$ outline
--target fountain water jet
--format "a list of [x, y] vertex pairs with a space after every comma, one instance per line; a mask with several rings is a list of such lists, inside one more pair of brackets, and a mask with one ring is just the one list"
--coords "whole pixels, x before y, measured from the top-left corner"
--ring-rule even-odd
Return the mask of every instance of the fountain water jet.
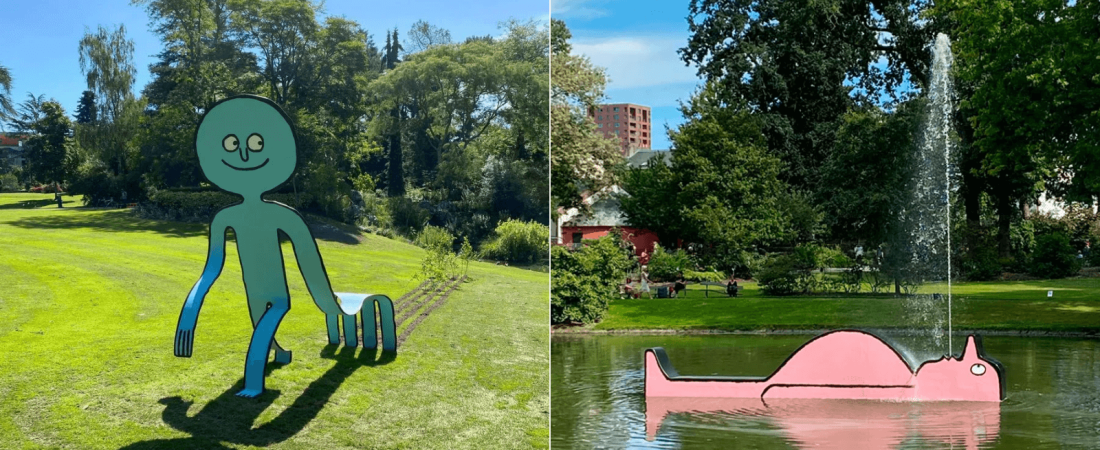
[[899, 219], [901, 223], [893, 243], [902, 253], [900, 262], [905, 280], [913, 286], [926, 281], [947, 282], [946, 296], [934, 295], [915, 295], [906, 300], [911, 320], [920, 322], [932, 332], [934, 349], [929, 349], [927, 353], [942, 353], [942, 333], [943, 319], [939, 312], [943, 310], [942, 300], [946, 299], [947, 355], [953, 351], [951, 313], [952, 305], [951, 228], [950, 205], [957, 168], [954, 162], [953, 120], [955, 95], [950, 73], [953, 62], [949, 37], [939, 33], [932, 45], [932, 66], [924, 120], [917, 136], [917, 143], [911, 164], [909, 186], [909, 201], [901, 211]]

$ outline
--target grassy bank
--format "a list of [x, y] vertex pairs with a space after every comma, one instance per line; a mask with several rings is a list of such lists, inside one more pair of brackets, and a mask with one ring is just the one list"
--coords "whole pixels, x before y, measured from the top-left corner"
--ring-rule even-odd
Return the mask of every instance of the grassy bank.
[[[888, 329], [927, 328], [941, 322], [946, 327], [946, 302], [913, 301], [888, 295], [858, 294], [854, 295], [775, 297], [764, 296], [754, 283], [747, 283], [739, 298], [726, 298], [724, 294], [715, 295], [713, 286], [708, 299], [700, 286], [692, 286], [687, 295], [674, 299], [617, 299], [612, 301], [603, 321], [574, 331], [597, 330], [810, 330], [854, 327]], [[1076, 278], [1072, 279], [1008, 282], [954, 283], [952, 290], [952, 321], [955, 329], [979, 330], [1074, 332], [1100, 333], [1100, 278]], [[946, 292], [946, 286], [934, 284], [923, 286], [922, 292]], [[1046, 296], [1050, 290], [1054, 291], [1053, 297]]]
[[[175, 325], [183, 300], [203, 268], [207, 246], [206, 225], [134, 219], [127, 211], [74, 208], [81, 203], [67, 196], [65, 209], [58, 209], [36, 194], [0, 194], [0, 448], [284, 448], [289, 449], [546, 447], [549, 429], [547, 274], [481, 263], [470, 264], [471, 282], [462, 284], [443, 301], [440, 292], [424, 300], [408, 297], [409, 318], [396, 331], [407, 336], [395, 357], [327, 345], [323, 316], [308, 296], [288, 243], [283, 249], [294, 307], [279, 328], [278, 341], [294, 352], [294, 361], [285, 367], [270, 363], [266, 393], [255, 399], [238, 398], [251, 328], [235, 246], [229, 245], [224, 271], [207, 298], [199, 321], [192, 359], [172, 356]], [[419, 288], [414, 279], [424, 252], [413, 246], [368, 234], [351, 241], [337, 233], [318, 242], [334, 290], [383, 293], [395, 298]]]

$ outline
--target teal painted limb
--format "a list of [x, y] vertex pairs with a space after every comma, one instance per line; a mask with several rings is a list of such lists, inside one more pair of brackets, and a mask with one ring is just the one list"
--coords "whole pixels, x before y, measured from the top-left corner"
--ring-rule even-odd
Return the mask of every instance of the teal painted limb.
[[339, 316], [331, 314], [327, 314], [326, 317], [326, 326], [328, 334], [329, 344], [339, 344], [340, 340], [339, 321]]
[[287, 364], [292, 363], [292, 351], [282, 349], [278, 347], [276, 343], [275, 356], [275, 361], [280, 363]]
[[255, 397], [264, 391], [264, 373], [268, 355], [273, 342], [275, 333], [280, 323], [289, 309], [287, 305], [274, 305], [265, 312], [255, 328], [252, 337], [246, 359], [245, 372], [245, 388], [235, 395], [244, 397]]
[[301, 273], [312, 298], [319, 309], [326, 314], [338, 314], [345, 313], [341, 309], [331, 288], [323, 262], [315, 241], [303, 219], [286, 223], [279, 227], [290, 239], [295, 252], [295, 256]]
[[349, 315], [343, 315], [343, 327], [344, 331], [345, 345], [350, 347], [354, 347], [358, 346], [358, 338], [356, 316], [354, 313]]
[[375, 316], [375, 312], [373, 307], [373, 303], [370, 303], [368, 308], [361, 309], [364, 346], [365, 349], [377, 349], [377, 325]]
[[[394, 309], [392, 300], [385, 296], [379, 295], [374, 297], [378, 308], [380, 319], [380, 325], [383, 343], [383, 350], [392, 352], [396, 351], [397, 343], [396, 329]], [[370, 312], [373, 317], [373, 304]]]
[[178, 357], [188, 357], [192, 355], [194, 336], [197, 320], [205, 297], [213, 284], [220, 275], [224, 264], [225, 256], [225, 233], [228, 226], [222, 215], [216, 215], [211, 224], [207, 258], [204, 270], [188, 295], [182, 308], [178, 321], [174, 346], [174, 355]]

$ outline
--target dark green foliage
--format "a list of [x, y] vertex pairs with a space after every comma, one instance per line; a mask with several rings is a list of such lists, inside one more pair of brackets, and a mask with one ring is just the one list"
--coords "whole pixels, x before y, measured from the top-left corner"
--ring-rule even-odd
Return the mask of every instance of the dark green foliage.
[[668, 250], [657, 244], [647, 264], [647, 269], [649, 277], [652, 281], [663, 282], [670, 282], [678, 279], [683, 274], [694, 269], [695, 265], [688, 254], [682, 249]]
[[482, 246], [482, 254], [488, 257], [511, 262], [528, 263], [540, 261], [547, 257], [547, 248], [549, 244], [549, 230], [547, 226], [534, 222], [526, 222], [510, 219], [500, 223], [495, 230], [493, 237]]
[[[988, 229], [961, 227], [957, 229], [955, 241], [958, 244], [954, 250], [956, 257], [956, 263], [960, 275], [969, 281], [984, 281], [993, 280], [1000, 276], [1003, 270], [1001, 259], [998, 254], [996, 238]], [[1021, 254], [1026, 262], [1027, 255], [1025, 249], [1033, 248], [1034, 238], [1028, 226], [1027, 233], [1020, 232]]]
[[[725, 269], [738, 262], [743, 251], [796, 240], [801, 236], [812, 235], [820, 218], [804, 197], [791, 194], [786, 184], [778, 179], [783, 166], [781, 161], [767, 152], [757, 121], [746, 108], [721, 104], [710, 85], [696, 94], [682, 112], [689, 121], [670, 134], [674, 144], [671, 169], [659, 166], [633, 170], [624, 176], [624, 188], [631, 196], [621, 198], [622, 210], [632, 226], [655, 230], [664, 241], [678, 238], [690, 243], [702, 243], [700, 255], [706, 265], [716, 264]], [[801, 220], [795, 223], [796, 212]], [[803, 226], [810, 228], [806, 230], [795, 229]]]
[[811, 243], [798, 246], [790, 253], [770, 258], [755, 277], [759, 284], [761, 290], [771, 295], [783, 295], [840, 292], [855, 292], [862, 278], [850, 273], [839, 276], [834, 275], [818, 274], [823, 268], [840, 268], [851, 269], [855, 264], [852, 260], [837, 249]]
[[[781, 0], [692, 0], [689, 7], [689, 42], [679, 53], [686, 63], [697, 66], [700, 76], [717, 87], [720, 97], [729, 104], [744, 102], [758, 114], [769, 152], [783, 159], [788, 168], [780, 176], [798, 189], [813, 190], [817, 185], [820, 167], [831, 152], [839, 118], [853, 105], [860, 102], [877, 103], [882, 96], [902, 97], [900, 87], [908, 75], [922, 85], [927, 65], [926, 43], [930, 41], [931, 33], [919, 16], [925, 4], [905, 1], [831, 0], [792, 4]], [[888, 63], [884, 71], [877, 63], [881, 57]], [[855, 86], [855, 93], [847, 83], [850, 79]]]
[[34, 135], [27, 140], [25, 154], [26, 164], [24, 168], [24, 176], [48, 184], [60, 183], [72, 177], [77, 165], [76, 156], [72, 148], [71, 136], [72, 132], [71, 123], [60, 104], [53, 100], [42, 103], [41, 108], [42, 116], [31, 124]]
[[442, 228], [429, 225], [419, 232], [413, 244], [425, 249], [443, 248], [449, 251], [453, 248], [455, 241], [455, 237]]
[[77, 124], [87, 124], [94, 123], [98, 118], [95, 94], [92, 90], [87, 90], [82, 93], [81, 99], [79, 101], [75, 116], [74, 117]]
[[562, 246], [554, 246], [551, 252], [553, 267], [551, 278], [551, 323], [567, 323], [571, 322], [590, 323], [598, 322], [606, 311], [610, 300], [618, 295], [618, 287], [624, 279], [632, 263], [625, 251], [613, 236], [606, 236], [599, 239], [585, 242], [585, 246], [576, 250], [570, 250]]
[[865, 247], [870, 248], [886, 241], [890, 234], [890, 229], [899, 225], [896, 218], [907, 199], [906, 192], [911, 156], [914, 151], [913, 142], [924, 101], [911, 101], [903, 104], [893, 113], [886, 113], [878, 108], [857, 109], [846, 114], [839, 129], [833, 153], [829, 155], [821, 169], [821, 183], [817, 190], [817, 198], [826, 212], [824, 220], [834, 238], [865, 243]]
[[1055, 279], [1075, 275], [1080, 268], [1080, 262], [1076, 257], [1077, 251], [1070, 243], [1069, 236], [1061, 232], [1052, 232], [1039, 236], [1036, 240], [1036, 248], [1031, 257], [1030, 273], [1036, 276]]
[[[135, 213], [144, 218], [192, 222], [209, 222], [220, 209], [242, 201], [239, 196], [218, 190], [179, 189], [155, 191], [146, 201], [140, 203]], [[308, 196], [297, 196], [292, 193], [278, 194], [264, 194], [264, 200], [278, 202], [302, 210], [302, 204], [310, 202]], [[102, 193], [95, 194], [97, 198], [113, 197], [115, 201], [120, 201], [117, 193], [120, 188], [111, 185], [109, 177], [104, 174], [87, 177], [92, 183], [101, 179], [106, 187]]]

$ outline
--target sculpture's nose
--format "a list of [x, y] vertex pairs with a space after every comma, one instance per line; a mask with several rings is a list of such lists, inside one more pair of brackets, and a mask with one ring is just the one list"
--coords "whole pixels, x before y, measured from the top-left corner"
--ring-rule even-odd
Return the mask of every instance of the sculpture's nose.
[[249, 152], [245, 146], [240, 146], [242, 147], [238, 150], [240, 154], [242, 161], [247, 162], [249, 158]]

